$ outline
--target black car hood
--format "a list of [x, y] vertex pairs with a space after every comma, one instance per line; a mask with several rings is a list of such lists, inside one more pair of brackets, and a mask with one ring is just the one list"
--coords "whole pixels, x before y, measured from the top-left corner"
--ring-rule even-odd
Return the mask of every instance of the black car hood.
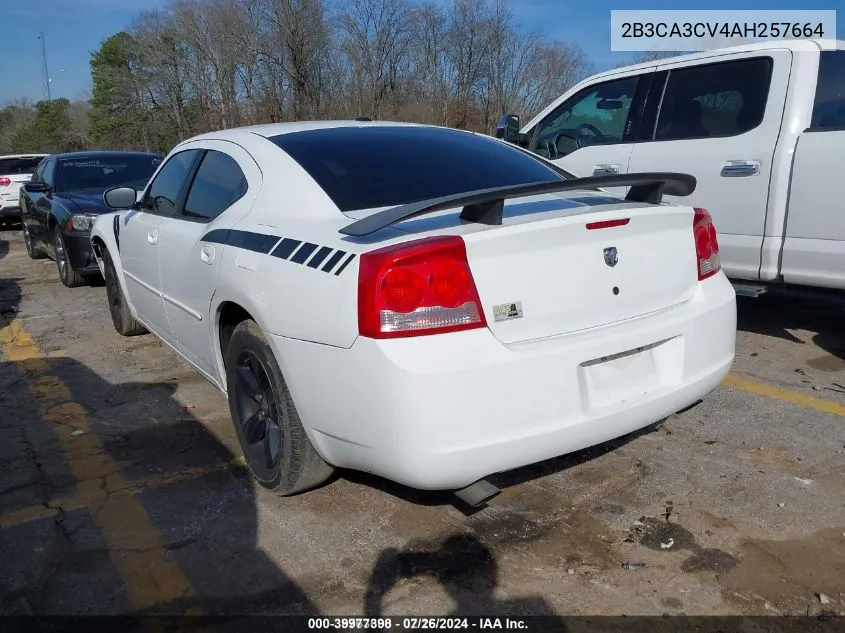
[[64, 192], [56, 196], [68, 202], [68, 207], [76, 207], [81, 212], [95, 214], [100, 214], [113, 211], [115, 210], [106, 205], [103, 198], [104, 191], [96, 190], [83, 190], [79, 191]]

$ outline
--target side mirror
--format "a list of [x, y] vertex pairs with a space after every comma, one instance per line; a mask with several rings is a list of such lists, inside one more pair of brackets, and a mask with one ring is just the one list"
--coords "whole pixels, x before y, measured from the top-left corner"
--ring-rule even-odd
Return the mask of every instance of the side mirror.
[[496, 137], [510, 143], [519, 144], [520, 139], [519, 128], [519, 116], [512, 114], [505, 114], [498, 121], [495, 133]]
[[41, 181], [27, 181], [23, 186], [26, 191], [32, 193], [46, 193], [50, 192], [51, 188], [49, 184], [45, 182]]
[[136, 204], [137, 198], [137, 191], [132, 187], [116, 187], [106, 190], [103, 195], [104, 201], [109, 207], [116, 209], [126, 209], [131, 208]]

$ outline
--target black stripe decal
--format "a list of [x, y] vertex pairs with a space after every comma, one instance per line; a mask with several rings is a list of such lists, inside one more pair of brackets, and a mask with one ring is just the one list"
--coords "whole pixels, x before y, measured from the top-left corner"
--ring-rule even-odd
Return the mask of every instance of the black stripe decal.
[[291, 257], [290, 261], [296, 263], [301, 264], [305, 262], [308, 258], [318, 247], [318, 245], [313, 243], [305, 242], [299, 250]]
[[[330, 247], [291, 238], [284, 238], [274, 235], [229, 229], [215, 229], [202, 236], [201, 241], [205, 242], [222, 244], [270, 255], [299, 264], [305, 264], [310, 268], [324, 272], [340, 275], [356, 256], [341, 250], [336, 250]], [[273, 247], [278, 242], [277, 247]]]
[[346, 255], [346, 251], [337, 251], [329, 260], [326, 264], [321, 270], [325, 272], [330, 272], [333, 267]]
[[302, 242], [300, 240], [296, 240], [289, 238], [284, 238], [272, 252], [271, 254], [282, 259], [287, 259]]
[[341, 273], [355, 257], [355, 254], [351, 254], [338, 269], [334, 274], [336, 275], [340, 275]]
[[229, 229], [215, 229], [204, 235], [201, 239], [201, 241], [213, 243], [226, 244], [228, 240], [228, 238], [230, 231]]
[[328, 247], [323, 246], [311, 259], [307, 264], [307, 266], [313, 268], [317, 268], [325, 259], [333, 249]]
[[239, 231], [231, 230], [228, 238], [227, 244], [248, 250], [267, 254], [278, 240], [278, 236], [244, 231]]

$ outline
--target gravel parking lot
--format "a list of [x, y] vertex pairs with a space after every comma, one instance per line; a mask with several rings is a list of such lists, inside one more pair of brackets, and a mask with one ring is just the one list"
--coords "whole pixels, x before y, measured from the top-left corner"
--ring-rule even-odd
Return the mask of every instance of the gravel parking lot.
[[469, 514], [456, 507], [450, 494], [419, 493], [358, 473], [341, 472], [329, 485], [301, 496], [281, 499], [253, 485], [242, 469], [225, 398], [151, 335], [125, 339], [113, 332], [103, 287], [64, 288], [52, 260], [29, 260], [18, 229], [0, 232], [0, 601], [0, 614], [109, 614], [165, 610], [178, 613], [467, 614], [760, 614], [845, 612], [845, 304], [787, 296], [739, 300], [738, 350], [733, 374], [701, 404], [633, 437], [494, 478], [504, 492], [483, 510]]

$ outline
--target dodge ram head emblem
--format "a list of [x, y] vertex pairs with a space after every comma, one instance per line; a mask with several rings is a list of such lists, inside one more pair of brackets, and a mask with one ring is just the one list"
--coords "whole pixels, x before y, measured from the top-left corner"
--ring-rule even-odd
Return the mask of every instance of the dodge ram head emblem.
[[608, 247], [603, 249], [604, 261], [608, 266], [613, 267], [617, 264], [618, 260], [618, 255], [616, 247]]

